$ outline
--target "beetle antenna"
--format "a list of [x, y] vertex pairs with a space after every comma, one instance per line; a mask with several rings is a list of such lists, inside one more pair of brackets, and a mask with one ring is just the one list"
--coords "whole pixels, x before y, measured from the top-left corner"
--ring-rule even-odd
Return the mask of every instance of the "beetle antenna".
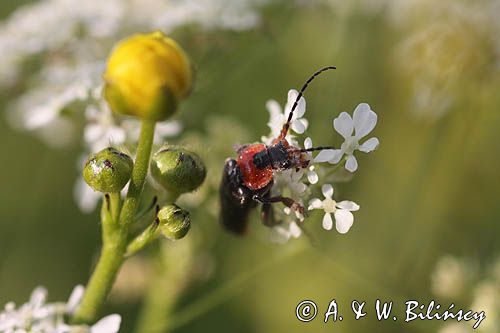
[[310, 152], [322, 150], [331, 149], [338, 149], [332, 146], [320, 146], [318, 147], [306, 148], [302, 149], [298, 149], [297, 151], [302, 152]]
[[324, 72], [328, 70], [336, 69], [336, 67], [332, 66], [328, 66], [318, 70], [311, 75], [303, 85], [300, 90], [295, 100], [290, 112], [288, 116], [287, 122], [284, 125], [278, 138], [278, 140], [279, 140], [283, 139], [286, 135], [289, 129], [290, 125], [293, 115], [293, 113], [297, 106], [300, 99], [310, 83], [319, 75]]

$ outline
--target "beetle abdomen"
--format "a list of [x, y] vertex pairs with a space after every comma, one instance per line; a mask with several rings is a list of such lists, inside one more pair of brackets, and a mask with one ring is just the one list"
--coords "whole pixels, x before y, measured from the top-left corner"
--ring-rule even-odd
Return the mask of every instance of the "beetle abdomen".
[[235, 159], [227, 159], [224, 168], [220, 189], [220, 198], [221, 210], [220, 221], [225, 228], [230, 231], [237, 234], [244, 234], [247, 228], [248, 213], [256, 206], [256, 202], [252, 200], [251, 196], [243, 186], [243, 177]]

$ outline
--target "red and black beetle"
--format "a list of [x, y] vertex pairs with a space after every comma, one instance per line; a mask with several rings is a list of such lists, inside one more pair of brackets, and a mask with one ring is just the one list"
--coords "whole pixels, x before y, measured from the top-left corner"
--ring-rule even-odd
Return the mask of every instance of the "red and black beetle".
[[299, 101], [310, 82], [324, 71], [335, 69], [332, 65], [318, 70], [304, 83], [295, 100], [287, 119], [278, 137], [269, 145], [259, 143], [243, 145], [237, 149], [238, 156], [237, 160], [230, 158], [226, 159], [220, 188], [220, 196], [221, 210], [220, 219], [223, 226], [230, 231], [237, 234], [244, 234], [247, 228], [247, 222], [249, 211], [259, 203], [263, 204], [261, 216], [264, 224], [271, 227], [275, 223], [270, 204], [277, 202], [281, 202], [288, 207], [303, 214], [305, 209], [293, 199], [281, 196], [271, 196], [271, 189], [273, 185], [273, 172], [294, 168], [299, 169], [309, 167], [309, 159], [308, 152], [326, 149], [333, 149], [333, 147], [317, 147], [304, 149], [290, 145], [285, 138], [288, 132], [293, 117], [293, 113]]

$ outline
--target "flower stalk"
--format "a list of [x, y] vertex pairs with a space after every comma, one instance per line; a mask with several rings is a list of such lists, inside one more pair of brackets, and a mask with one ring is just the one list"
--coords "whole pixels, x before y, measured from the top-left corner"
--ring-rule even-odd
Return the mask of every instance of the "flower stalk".
[[149, 164], [154, 135], [155, 121], [143, 120], [142, 123], [136, 158], [126, 198], [121, 208], [119, 193], [114, 193], [104, 199], [101, 217], [102, 221], [103, 245], [98, 263], [90, 279], [83, 299], [73, 318], [74, 323], [92, 323], [97, 317], [110, 291], [117, 274], [124, 260], [128, 244], [128, 233], [129, 225], [134, 221], [134, 217], [137, 211]]
[[154, 135], [155, 121], [147, 120], [142, 120], [140, 137], [137, 149], [136, 160], [134, 165], [127, 195], [122, 209], [119, 216], [120, 225], [129, 226], [133, 220], [138, 207], [147, 172], [149, 165]]

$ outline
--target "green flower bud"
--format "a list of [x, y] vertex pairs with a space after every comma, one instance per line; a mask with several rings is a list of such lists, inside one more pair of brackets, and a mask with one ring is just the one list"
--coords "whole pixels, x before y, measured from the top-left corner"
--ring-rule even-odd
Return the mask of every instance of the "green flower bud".
[[94, 155], [90, 156], [85, 165], [83, 171], [83, 175], [84, 179], [89, 186], [96, 191], [107, 193], [119, 192], [126, 184], [130, 178], [133, 166], [133, 161], [129, 156], [113, 148], [108, 147]]
[[173, 204], [162, 207], [158, 213], [159, 227], [162, 234], [166, 237], [173, 240], [182, 238], [186, 235], [190, 228], [190, 217], [189, 212], [186, 211], [174, 204]]
[[151, 173], [154, 179], [168, 191], [179, 194], [193, 191], [202, 184], [206, 176], [206, 171], [204, 163], [198, 155], [181, 148], [166, 148], [159, 151], [154, 155], [151, 161]]

